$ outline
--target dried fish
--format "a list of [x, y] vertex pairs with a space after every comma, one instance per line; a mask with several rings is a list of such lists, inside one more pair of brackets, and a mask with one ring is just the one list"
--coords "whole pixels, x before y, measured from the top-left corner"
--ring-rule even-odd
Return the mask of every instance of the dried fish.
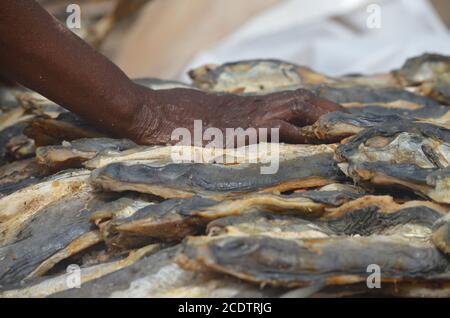
[[238, 93], [267, 93], [275, 91], [303, 88], [308, 86], [333, 82], [333, 79], [327, 77], [308, 68], [279, 60], [266, 60], [262, 59], [227, 63], [221, 66], [215, 65], [206, 65], [190, 71], [189, 75], [193, 81], [193, 85], [204, 90], [219, 92]]
[[68, 111], [62, 107], [36, 92], [29, 90], [23, 90], [25, 91], [15, 92], [14, 95], [18, 102], [21, 106], [21, 108], [31, 113], [36, 116], [44, 117], [49, 118], [57, 118], [59, 115]]
[[4, 108], [4, 112], [0, 112], [0, 157], [4, 161], [27, 158], [34, 156], [35, 150], [34, 141], [23, 134], [24, 129], [29, 125], [29, 122], [38, 116], [47, 116], [53, 112], [59, 113], [64, 111], [61, 107], [49, 101], [40, 95], [31, 91], [12, 89], [7, 92], [11, 95], [7, 102], [9, 106]]
[[[317, 89], [322, 90], [322, 87], [347, 91], [346, 98], [355, 99], [347, 102], [354, 103], [362, 103], [364, 99], [382, 95], [388, 96], [395, 92], [400, 93], [402, 88], [408, 88], [412, 87], [421, 95], [426, 95], [439, 102], [449, 104], [450, 88], [450, 61], [449, 57], [436, 54], [425, 54], [410, 59], [399, 69], [385, 74], [367, 75], [356, 75], [336, 77], [330, 77], [312, 70], [306, 67], [279, 60], [253, 60], [241, 61], [220, 65], [204, 65], [189, 72], [193, 85], [206, 91], [254, 94], [260, 94], [300, 88]], [[382, 89], [377, 93], [367, 93], [371, 88]], [[415, 106], [403, 102], [407, 110]], [[328, 95], [334, 102], [336, 95]], [[401, 97], [400, 101], [409, 100]], [[407, 91], [402, 96], [408, 96]], [[362, 88], [360, 95], [357, 91]]]
[[[30, 297], [35, 298], [47, 297], [53, 294], [65, 291], [71, 289], [67, 282], [72, 273], [65, 273], [54, 277], [43, 277], [35, 281], [31, 281], [24, 286], [19, 288], [0, 291], [0, 298], [26, 298]], [[157, 243], [153, 245], [149, 245], [137, 250], [130, 251], [127, 257], [121, 259], [108, 262], [80, 268], [80, 284], [85, 284], [90, 281], [97, 279], [114, 272], [122, 269], [135, 263], [144, 257], [148, 256], [158, 251], [160, 247]]]
[[38, 183], [24, 188], [8, 195], [0, 199], [0, 246], [11, 244], [18, 240], [17, 236], [23, 229], [27, 221], [47, 205], [59, 200], [67, 195], [74, 196], [83, 191], [90, 188], [88, 181], [90, 172], [86, 170], [77, 170], [55, 175]]
[[2, 131], [9, 127], [10, 127], [19, 123], [27, 120], [31, 117], [25, 116], [26, 112], [26, 110], [21, 107], [14, 107], [1, 115], [0, 118], [0, 131]]
[[10, 143], [11, 139], [23, 136], [23, 132], [25, 128], [28, 124], [25, 122], [19, 122], [15, 124], [6, 128], [1, 131], [0, 132], [0, 164], [8, 163], [7, 162], [11, 159], [15, 159], [13, 158], [9, 158], [8, 153], [7, 145]]
[[3, 84], [0, 84], [0, 117], [4, 112], [17, 107], [20, 105], [16, 97], [16, 93], [21, 90], [21, 88], [15, 87], [4, 86]]
[[35, 141], [36, 146], [56, 145], [60, 144], [64, 141], [71, 141], [76, 139], [105, 137], [105, 135], [97, 130], [73, 113], [66, 112], [59, 115], [56, 119], [46, 118], [36, 118], [31, 121], [30, 125], [25, 128], [24, 134]]
[[149, 195], [136, 194], [132, 193], [120, 197], [120, 199], [115, 200], [104, 205], [94, 212], [90, 217], [90, 221], [98, 225], [106, 221], [112, 220], [116, 221], [117, 220], [125, 219], [130, 217], [137, 211], [149, 205], [154, 204], [159, 201], [157, 197], [153, 197]]
[[246, 163], [270, 163], [271, 160], [278, 159], [279, 161], [286, 160], [318, 154], [329, 153], [334, 153], [335, 145], [306, 145], [259, 143], [257, 147], [251, 146], [246, 146], [233, 149], [225, 148], [206, 148], [194, 146], [142, 146], [119, 152], [109, 151], [105, 154], [101, 153], [84, 163], [84, 166], [89, 169], [94, 169], [104, 167], [109, 164], [128, 161], [139, 162], [154, 161], [161, 164], [166, 163], [183, 162], [214, 163], [231, 165]]
[[408, 59], [402, 67], [402, 68], [395, 72], [401, 83], [405, 86], [413, 87], [422, 94], [431, 96], [442, 103], [450, 104], [450, 57], [436, 54], [427, 54], [427, 53], [420, 56]]
[[5, 146], [6, 150], [7, 156], [16, 160], [21, 159], [29, 158], [34, 156], [36, 149], [34, 144], [34, 140], [31, 139], [22, 134], [17, 136], [12, 137]]
[[429, 197], [438, 202], [448, 203], [448, 193], [446, 189], [447, 173], [450, 157], [449, 151], [450, 131], [441, 127], [425, 123], [415, 123], [407, 121], [396, 122], [363, 130], [347, 143], [338, 147], [336, 154], [341, 162], [340, 166], [346, 174], [352, 177], [355, 181], [370, 187], [377, 186], [383, 187], [394, 186], [408, 189], [422, 195]]
[[110, 191], [128, 191], [128, 190], [157, 195], [166, 198], [186, 198], [198, 194], [213, 198], [224, 198], [239, 194], [259, 191], [274, 192], [282, 192], [290, 190], [322, 186], [344, 179], [330, 153], [309, 155], [279, 162], [278, 171], [274, 174], [261, 174], [261, 167], [267, 164], [243, 164], [230, 166], [214, 164], [188, 163], [156, 165], [152, 162], [144, 163], [123, 162], [119, 163], [114, 163], [94, 171], [91, 176], [91, 182], [97, 188]]
[[[151, 205], [138, 210], [131, 207], [132, 214], [126, 217], [112, 219], [111, 221], [100, 225], [104, 241], [110, 249], [123, 250], [142, 246], [150, 242], [173, 241], [180, 241], [188, 235], [203, 234], [207, 223], [212, 220], [232, 215], [243, 215], [255, 211], [271, 211], [283, 214], [292, 214], [310, 217], [318, 216], [324, 213], [327, 207], [337, 206], [362, 195], [354, 187], [337, 185], [330, 189], [330, 185], [320, 190], [307, 191], [288, 195], [259, 194], [233, 198], [232, 200], [218, 201], [195, 196], [188, 199], [174, 199]], [[93, 213], [95, 224], [104, 217], [105, 213]], [[129, 212], [130, 207], [126, 206]]]
[[346, 284], [365, 277], [369, 264], [379, 264], [383, 271], [382, 281], [404, 277], [420, 277], [445, 272], [448, 268], [448, 260], [432, 244], [421, 241], [415, 241], [396, 236], [342, 237], [305, 239], [301, 240], [283, 239], [257, 235], [245, 236], [229, 236], [225, 235], [216, 238], [192, 237], [183, 243], [183, 248], [176, 258], [177, 263], [184, 268], [199, 271], [204, 270], [225, 273], [247, 281], [262, 284], [269, 284], [273, 286], [296, 287], [308, 285], [320, 281], [324, 281], [328, 284]]
[[37, 183], [44, 175], [35, 161], [34, 158], [31, 158], [6, 164], [0, 167], [0, 194], [3, 196], [10, 194], [23, 188], [30, 185]]
[[[0, 248], [0, 284], [5, 286], [20, 281], [25, 278], [31, 278], [41, 276], [62, 260], [78, 252], [101, 242], [101, 236], [97, 233], [91, 231], [95, 230], [88, 220], [92, 211], [111, 199], [112, 194], [95, 194], [87, 188], [75, 195], [70, 195], [51, 203], [20, 224], [20, 231], [15, 233], [14, 240]], [[11, 221], [8, 230], [12, 231]]]
[[257, 286], [240, 281], [233, 278], [220, 275], [197, 273], [184, 270], [172, 261], [177, 247], [165, 249], [153, 255], [142, 259], [130, 266], [116, 272], [84, 284], [78, 289], [74, 289], [55, 294], [51, 297], [112, 297], [116, 298], [157, 297], [205, 297], [209, 298], [238, 297], [273, 297], [281, 294], [284, 290], [269, 288], [262, 289]]
[[346, 297], [409, 297], [421, 298], [425, 297], [432, 298], [446, 298], [450, 297], [450, 278], [447, 272], [443, 274], [433, 275], [423, 278], [403, 278], [390, 281], [385, 281], [377, 288], [367, 289], [367, 281], [363, 280], [344, 285], [330, 285], [322, 288], [310, 296], [315, 298]]
[[313, 89], [314, 93], [323, 98], [328, 99], [340, 104], [348, 110], [356, 118], [373, 118], [380, 116], [379, 123], [385, 117], [397, 116], [406, 119], [433, 123], [450, 128], [450, 114], [448, 107], [428, 97], [415, 94], [402, 88], [388, 87], [353, 86], [349, 87], [320, 86]]
[[255, 211], [245, 214], [220, 218], [210, 222], [207, 227], [207, 233], [210, 237], [223, 236], [251, 236], [260, 235], [277, 238], [292, 239], [302, 239], [323, 238], [336, 236], [335, 232], [324, 225], [307, 219], [291, 215], [283, 215], [255, 210]]
[[121, 151], [132, 148], [137, 146], [134, 142], [124, 139], [96, 138], [90, 138], [86, 139], [80, 139], [69, 142], [63, 142], [63, 144], [59, 146], [51, 146], [39, 147], [36, 151], [36, 159], [37, 163], [45, 167], [47, 170], [55, 172], [70, 168], [81, 168], [83, 162], [91, 159], [98, 154], [109, 151]]
[[[446, 271], [449, 265], [446, 259], [429, 241], [434, 223], [448, 212], [446, 208], [430, 202], [412, 201], [402, 204], [395, 203], [390, 196], [364, 196], [335, 208], [328, 208], [321, 217], [308, 220], [291, 215], [277, 215], [266, 212], [259, 212], [219, 219], [208, 224], [209, 237], [191, 237], [183, 242], [183, 249], [177, 257], [177, 263], [187, 269], [198, 271], [216, 271], [226, 273], [248, 281], [277, 286], [294, 287], [312, 284], [321, 281], [331, 284], [350, 284], [360, 276], [364, 276], [369, 264], [379, 264], [383, 271], [383, 280], [411, 277], [421, 277]], [[421, 257], [428, 257], [426, 262]]]
[[100, 225], [103, 238], [108, 247], [113, 250], [125, 250], [139, 247], [152, 243], [166, 241], [178, 241], [191, 234], [198, 234], [202, 232], [207, 222], [198, 217], [193, 216], [192, 212], [205, 206], [209, 206], [218, 202], [198, 197], [188, 199], [178, 199], [168, 200], [158, 204], [153, 204], [133, 212], [131, 216], [124, 218], [116, 219]]
[[299, 128], [299, 133], [303, 138], [305, 143], [330, 143], [337, 142], [354, 135], [360, 132], [366, 128], [374, 127], [383, 124], [395, 123], [403, 119], [396, 115], [377, 115], [368, 113], [363, 115], [357, 115], [338, 112], [333, 112], [321, 116], [317, 122], [312, 125]]
[[148, 196], [138, 195], [129, 195], [104, 205], [90, 215], [90, 221], [98, 226], [104, 242], [110, 251], [128, 250], [137, 247], [145, 246], [152, 239], [141, 237], [121, 240], [117, 238], [118, 234], [114, 227], [114, 224], [131, 218], [136, 212], [141, 210], [156, 203], [151, 201], [155, 199]]
[[391, 196], [365, 196], [345, 203], [338, 207], [328, 207], [319, 215], [304, 213], [292, 213], [285, 215], [279, 213], [273, 214], [274, 210], [263, 208], [258, 208], [249, 209], [247, 214], [242, 213], [228, 214], [233, 216], [223, 217], [209, 223], [207, 228], [209, 234], [214, 236], [223, 234], [232, 235], [267, 235], [282, 238], [305, 238], [349, 235], [361, 235], [366, 236], [376, 234], [390, 235], [400, 233], [404, 236], [413, 235], [417, 238], [430, 236], [433, 224], [447, 212], [445, 208], [432, 202], [420, 201], [412, 201], [402, 204], [395, 203]]
[[432, 238], [434, 243], [442, 252], [447, 254], [450, 255], [450, 214], [448, 214], [437, 221], [436, 222], [434, 228], [434, 232]]
[[284, 61], [272, 59], [256, 59], [233, 62], [220, 65], [215, 65], [211, 64], [202, 66], [190, 71], [189, 75], [193, 81], [193, 85], [204, 90], [218, 92], [254, 94], [263, 94], [278, 91], [289, 90], [301, 88], [315, 88], [321, 86], [345, 87], [358, 86], [370, 86], [379, 88], [386, 87], [400, 87], [400, 83], [394, 74], [358, 75], [335, 77], [331, 77], [317, 72], [307, 67], [298, 65]]

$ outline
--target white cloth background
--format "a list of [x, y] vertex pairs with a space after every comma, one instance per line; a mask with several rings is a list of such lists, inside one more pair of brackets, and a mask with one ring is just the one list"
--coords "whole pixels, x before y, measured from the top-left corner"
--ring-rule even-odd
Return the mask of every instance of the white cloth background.
[[[232, 34], [218, 44], [199, 54], [186, 66], [185, 70], [209, 63], [222, 63], [239, 60], [259, 58], [277, 58], [308, 66], [320, 72], [330, 75], [336, 75], [352, 73], [373, 73], [384, 72], [401, 66], [407, 58], [426, 52], [450, 54], [450, 36], [446, 27], [440, 20], [427, 0], [381, 0], [377, 1], [361, 0], [287, 0], [279, 5], [257, 16], [248, 22], [236, 32]], [[367, 6], [373, 3], [379, 4], [381, 11], [381, 28], [369, 29], [366, 23], [368, 17]]]

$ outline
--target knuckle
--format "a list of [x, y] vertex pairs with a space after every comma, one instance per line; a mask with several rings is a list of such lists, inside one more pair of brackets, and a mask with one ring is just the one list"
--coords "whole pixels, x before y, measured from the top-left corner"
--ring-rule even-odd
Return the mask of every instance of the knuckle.
[[310, 91], [306, 89], [302, 88], [299, 88], [294, 91], [295, 96], [299, 99], [306, 99], [310, 98], [315, 95]]

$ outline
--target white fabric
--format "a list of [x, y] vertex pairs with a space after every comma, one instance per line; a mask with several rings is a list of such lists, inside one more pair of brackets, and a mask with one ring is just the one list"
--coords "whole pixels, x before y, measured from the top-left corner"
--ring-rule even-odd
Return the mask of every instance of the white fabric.
[[[352, 73], [376, 73], [388, 71], [402, 65], [407, 58], [427, 52], [450, 54], [450, 36], [446, 27], [440, 20], [427, 0], [384, 0], [380, 1], [358, 0], [285, 0], [283, 3], [255, 17], [220, 43], [199, 54], [186, 66], [186, 70], [208, 63], [222, 63], [239, 60], [261, 58], [277, 58], [308, 66], [320, 72], [330, 75], [338, 75]], [[368, 16], [367, 6], [372, 3], [378, 3], [381, 9], [381, 28], [369, 29], [366, 24]]]

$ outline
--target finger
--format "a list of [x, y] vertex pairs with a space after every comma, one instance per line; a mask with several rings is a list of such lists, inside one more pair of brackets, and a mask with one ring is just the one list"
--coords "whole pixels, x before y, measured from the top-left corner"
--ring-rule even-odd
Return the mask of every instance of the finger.
[[298, 90], [293, 93], [297, 96], [293, 101], [289, 107], [291, 111], [291, 116], [285, 120], [295, 125], [299, 126], [310, 125], [317, 121], [321, 116], [329, 112], [342, 111], [346, 110], [340, 105], [328, 100], [319, 97], [307, 91], [303, 90]]
[[311, 124], [315, 122], [323, 115], [330, 112], [339, 111], [347, 112], [341, 105], [340, 105], [328, 100], [318, 97], [309, 91], [304, 89], [299, 89], [295, 91], [272, 94], [267, 98], [268, 112], [268, 117], [275, 118], [288, 122], [297, 126], [302, 126]]
[[[268, 141], [274, 142], [278, 139], [279, 142], [282, 142], [296, 144], [304, 144], [309, 143], [309, 137], [301, 133], [299, 128], [294, 125], [284, 121], [280, 120], [276, 120], [266, 127], [270, 133], [270, 137]], [[277, 137], [272, 134], [277, 133], [278, 135]], [[277, 129], [275, 131], [272, 129]]]

